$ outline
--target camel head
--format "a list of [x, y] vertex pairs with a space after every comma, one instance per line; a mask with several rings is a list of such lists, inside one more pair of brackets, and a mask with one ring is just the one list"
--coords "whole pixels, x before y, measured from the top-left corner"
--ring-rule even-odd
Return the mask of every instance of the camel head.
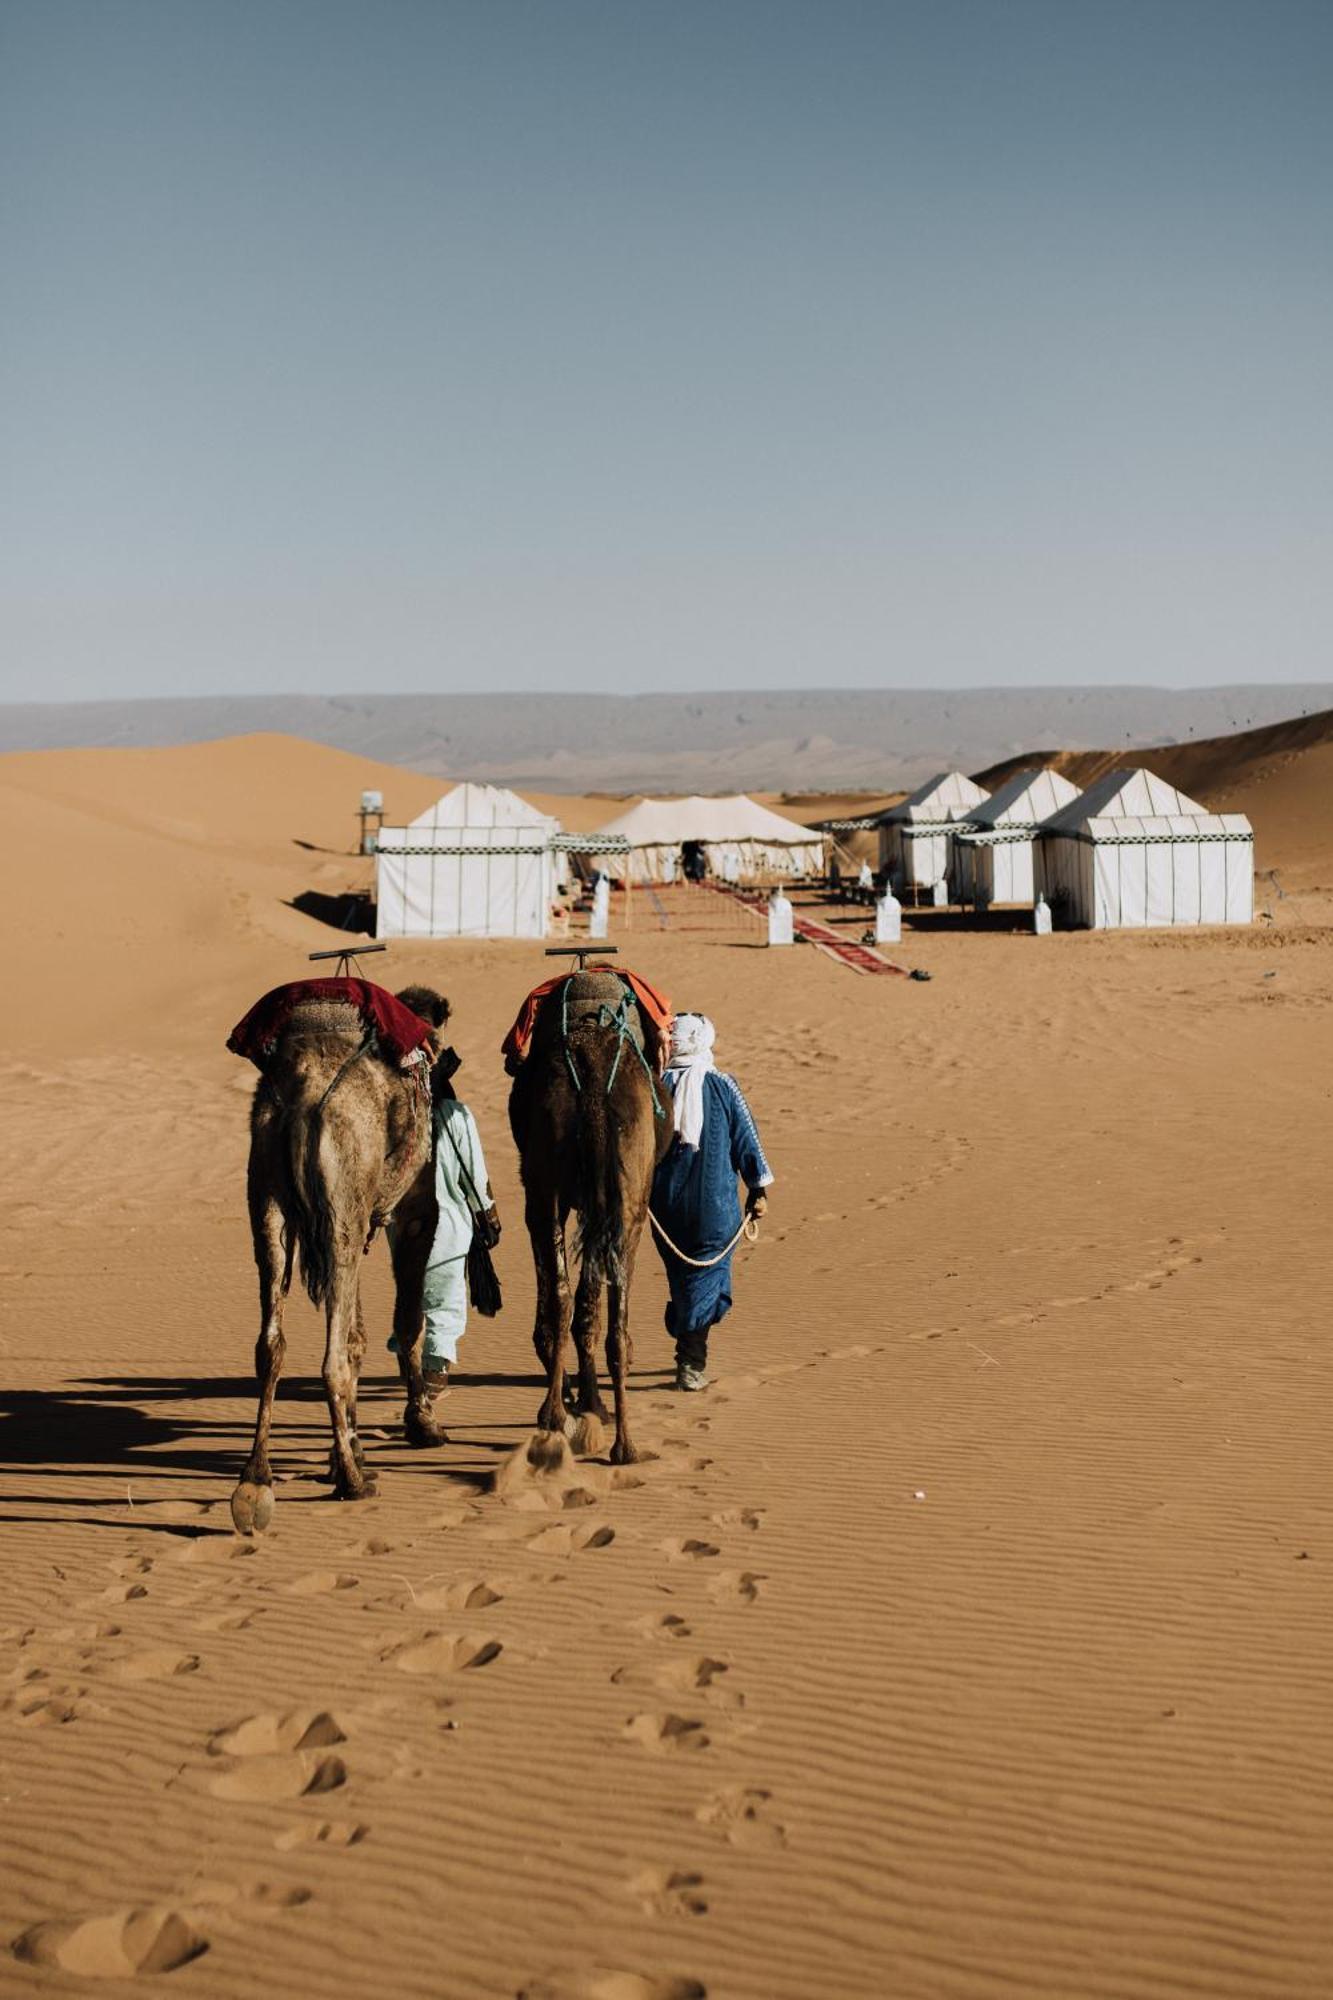
[[398, 992], [395, 997], [432, 1028], [430, 1047], [432, 1096], [437, 1103], [440, 1099], [455, 1097], [451, 1079], [460, 1065], [456, 1053], [443, 1045], [442, 1032], [451, 1014], [449, 1001], [433, 989], [425, 986], [410, 986]]
[[[395, 996], [398, 1001], [436, 1030], [442, 1029], [450, 1017], [451, 1009], [448, 1000], [431, 988], [421, 985], [413, 985], [400, 990]], [[438, 1034], [435, 1039], [438, 1047]]]

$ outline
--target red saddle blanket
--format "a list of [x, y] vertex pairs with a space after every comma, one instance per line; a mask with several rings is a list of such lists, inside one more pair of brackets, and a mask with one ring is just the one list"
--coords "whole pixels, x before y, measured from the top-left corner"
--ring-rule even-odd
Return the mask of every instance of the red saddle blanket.
[[[526, 998], [513, 1025], [502, 1044], [506, 1067], [511, 1069], [525, 1058], [543, 1003], [573, 975], [567, 972], [558, 975], [535, 988]], [[612, 972], [628, 986], [662, 1041], [668, 1038], [673, 1012], [669, 998], [633, 971], [603, 963], [587, 965], [586, 971]]]
[[263, 1068], [294, 1009], [307, 1002], [339, 1003], [355, 1006], [366, 1028], [374, 1030], [381, 1052], [392, 1063], [401, 1065], [414, 1051], [432, 1042], [432, 1028], [388, 991], [362, 978], [326, 977], [297, 981], [275, 988], [255, 1003], [229, 1035], [226, 1048]]

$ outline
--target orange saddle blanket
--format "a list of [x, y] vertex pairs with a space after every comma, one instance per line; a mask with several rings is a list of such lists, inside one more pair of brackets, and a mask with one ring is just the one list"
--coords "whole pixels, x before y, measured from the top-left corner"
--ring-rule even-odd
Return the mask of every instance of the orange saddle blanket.
[[[547, 999], [565, 985], [574, 974], [565, 972], [543, 983], [529, 993], [502, 1045], [506, 1070], [511, 1074], [524, 1059], [542, 1008]], [[633, 971], [603, 963], [596, 963], [584, 968], [589, 971], [612, 973], [629, 988], [663, 1045], [668, 1038], [673, 1012], [670, 1000], [665, 994]]]

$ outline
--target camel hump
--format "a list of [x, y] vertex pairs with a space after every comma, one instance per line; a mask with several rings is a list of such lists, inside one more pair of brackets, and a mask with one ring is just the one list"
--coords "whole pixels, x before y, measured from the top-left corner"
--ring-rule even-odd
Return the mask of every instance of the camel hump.
[[366, 1026], [359, 1008], [350, 1002], [322, 1000], [313, 1000], [300, 1003], [292, 1009], [280, 1031], [279, 1040], [332, 1036], [347, 1037], [357, 1043], [366, 1035]]
[[604, 1008], [615, 1015], [627, 998], [630, 1003], [626, 1011], [626, 1025], [633, 1040], [642, 1048], [643, 1034], [639, 1008], [630, 989], [614, 971], [599, 969], [582, 969], [570, 975], [565, 993], [564, 1016], [569, 1027], [581, 1021], [600, 1016]]

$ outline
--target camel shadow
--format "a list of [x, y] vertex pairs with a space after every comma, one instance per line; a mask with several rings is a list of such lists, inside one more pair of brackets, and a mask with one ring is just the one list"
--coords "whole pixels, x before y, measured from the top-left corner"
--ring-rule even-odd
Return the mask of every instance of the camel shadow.
[[[227, 1479], [251, 1437], [252, 1375], [201, 1376], [120, 1376], [84, 1378], [59, 1390], [12, 1390], [0, 1394], [0, 1471], [18, 1475], [47, 1469], [61, 1481], [154, 1480], [187, 1476], [213, 1484]], [[528, 1430], [529, 1418], [471, 1423], [467, 1392], [470, 1387], [509, 1388], [525, 1394], [545, 1388], [544, 1375], [481, 1372], [460, 1375], [444, 1413], [446, 1427], [467, 1436], [471, 1448], [508, 1450], [508, 1444], [489, 1446], [472, 1432]], [[325, 1406], [325, 1392], [319, 1378], [292, 1376], [279, 1389], [275, 1427], [284, 1444], [309, 1444], [316, 1434], [306, 1421], [282, 1422], [282, 1405]], [[389, 1413], [397, 1430], [403, 1389], [397, 1373], [362, 1376], [363, 1406], [379, 1424]], [[26, 1494], [13, 1500], [60, 1509], [92, 1505], [91, 1497]], [[671, 1371], [647, 1366], [634, 1371], [632, 1380], [641, 1388], [660, 1388]], [[135, 1524], [186, 1537], [200, 1533], [198, 1525], [144, 1522]], [[440, 1466], [443, 1476], [467, 1481], [466, 1471]], [[235, 1404], [235, 1411], [212, 1411], [209, 1404]], [[119, 1492], [107, 1496], [108, 1504], [121, 1498]], [[7, 1513], [7, 1519], [35, 1518]]]

